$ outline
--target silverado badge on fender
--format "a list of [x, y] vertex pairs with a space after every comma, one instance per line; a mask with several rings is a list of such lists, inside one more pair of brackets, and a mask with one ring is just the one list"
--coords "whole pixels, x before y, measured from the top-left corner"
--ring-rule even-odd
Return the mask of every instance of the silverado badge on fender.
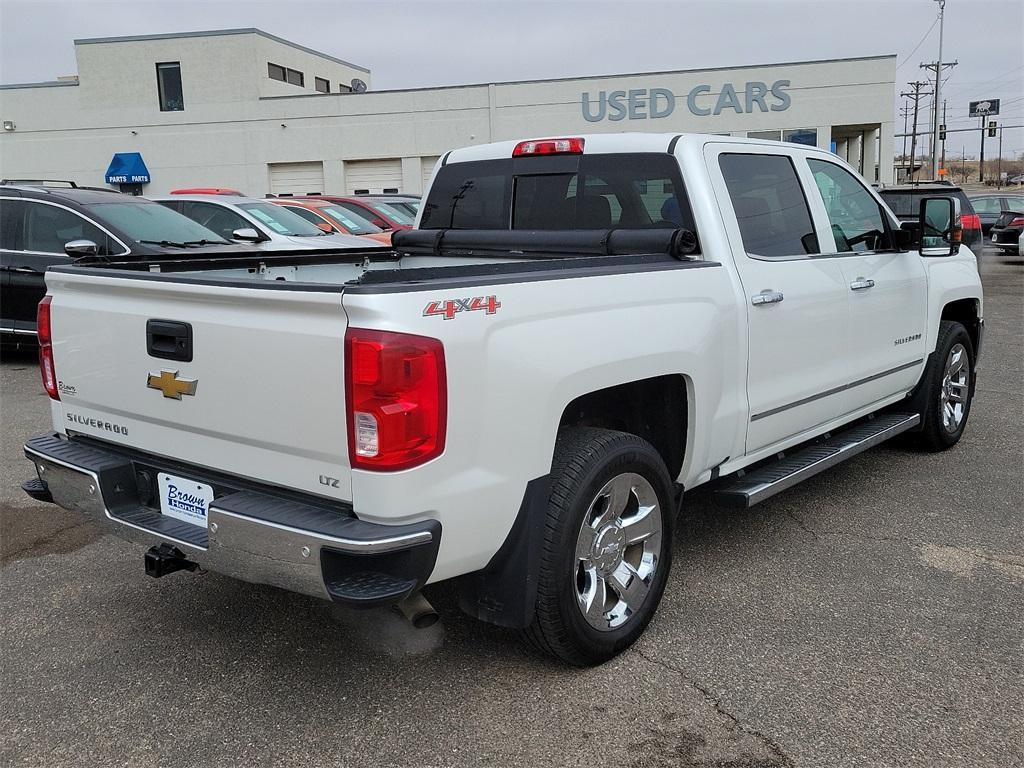
[[191, 396], [195, 395], [198, 383], [198, 379], [180, 379], [176, 370], [161, 370], [160, 374], [149, 373], [147, 380], [147, 386], [161, 391], [164, 397], [180, 400], [183, 394]]

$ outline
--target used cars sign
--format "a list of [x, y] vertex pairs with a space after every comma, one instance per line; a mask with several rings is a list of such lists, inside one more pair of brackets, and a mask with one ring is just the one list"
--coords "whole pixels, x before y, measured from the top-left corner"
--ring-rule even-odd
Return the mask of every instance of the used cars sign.
[[[778, 112], [787, 110], [792, 103], [788, 91], [790, 80], [778, 80], [769, 85], [760, 81], [749, 81], [739, 90], [731, 83], [724, 83], [711, 106], [712, 89], [710, 85], [697, 85], [685, 95], [686, 106], [690, 113], [697, 116], [718, 115], [727, 110], [739, 114], [756, 112]], [[599, 122], [606, 119], [612, 121], [664, 118], [670, 116], [676, 110], [677, 96], [672, 90], [661, 87], [608, 91], [601, 90], [593, 97], [589, 91], [581, 94], [581, 106], [584, 119], [590, 122]]]

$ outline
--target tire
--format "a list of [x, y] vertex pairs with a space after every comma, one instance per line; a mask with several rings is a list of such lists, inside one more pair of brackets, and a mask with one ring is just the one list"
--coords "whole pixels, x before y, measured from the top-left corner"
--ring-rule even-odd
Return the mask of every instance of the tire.
[[[970, 337], [964, 325], [954, 321], [941, 321], [935, 350], [931, 355], [913, 401], [921, 418], [921, 430], [912, 435], [912, 441], [917, 447], [936, 452], [948, 449], [959, 441], [967, 424], [975, 387], [974, 374], [974, 348]], [[953, 367], [958, 369], [948, 379]]]
[[634, 643], [651, 619], [662, 597], [671, 563], [674, 515], [672, 484], [662, 458], [648, 442], [632, 434], [593, 428], [565, 428], [558, 434], [552, 467], [552, 490], [549, 498], [538, 576], [538, 591], [533, 622], [523, 631], [527, 639], [540, 650], [575, 666], [591, 666], [607, 661]]

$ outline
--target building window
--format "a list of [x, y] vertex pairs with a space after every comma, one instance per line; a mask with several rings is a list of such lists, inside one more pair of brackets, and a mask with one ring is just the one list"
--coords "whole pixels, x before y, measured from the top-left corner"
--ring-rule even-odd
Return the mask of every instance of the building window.
[[315, 77], [315, 90], [322, 93], [330, 93], [330, 84], [328, 80], [320, 77]]
[[767, 131], [751, 131], [746, 134], [748, 138], [779, 141], [781, 137], [781, 131], [775, 130], [771, 130]]
[[807, 129], [799, 129], [787, 130], [783, 132], [783, 141], [812, 146], [817, 146], [817, 130], [812, 127]]
[[283, 82], [287, 82], [285, 67], [268, 62], [268, 75], [271, 79]]
[[287, 69], [287, 82], [293, 85], [304, 86], [304, 76], [302, 72], [292, 69]]
[[180, 111], [184, 109], [180, 62], [172, 62], [168, 63], [157, 63], [156, 68], [160, 109], [162, 111]]

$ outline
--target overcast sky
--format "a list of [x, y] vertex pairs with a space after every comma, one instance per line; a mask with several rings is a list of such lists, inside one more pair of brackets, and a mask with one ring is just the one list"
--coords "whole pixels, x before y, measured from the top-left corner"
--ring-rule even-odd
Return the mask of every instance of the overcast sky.
[[[936, 0], [782, 2], [771, 0], [563, 2], [477, 0], [473, 2], [388, 2], [380, 0], [313, 2], [309, 0], [207, 0], [203, 2], [156, 0], [121, 2], [35, 0], [0, 0], [0, 83], [41, 81], [76, 72], [72, 40], [78, 38], [245, 27], [254, 27], [372, 69], [374, 89], [714, 67], [897, 53], [897, 93], [925, 73], [918, 64], [937, 59], [938, 41]], [[968, 127], [967, 106], [970, 100], [1002, 98], [1001, 124], [1024, 125], [1024, 4], [1018, 0], [947, 0], [943, 59], [959, 61], [944, 87], [950, 128]], [[967, 156], [978, 155], [979, 132], [949, 134], [946, 154], [958, 156], [965, 141]], [[1024, 152], [1024, 128], [1004, 132], [1003, 156]], [[995, 156], [995, 141], [988, 141], [985, 155]], [[902, 132], [903, 119], [897, 117], [896, 133]]]

